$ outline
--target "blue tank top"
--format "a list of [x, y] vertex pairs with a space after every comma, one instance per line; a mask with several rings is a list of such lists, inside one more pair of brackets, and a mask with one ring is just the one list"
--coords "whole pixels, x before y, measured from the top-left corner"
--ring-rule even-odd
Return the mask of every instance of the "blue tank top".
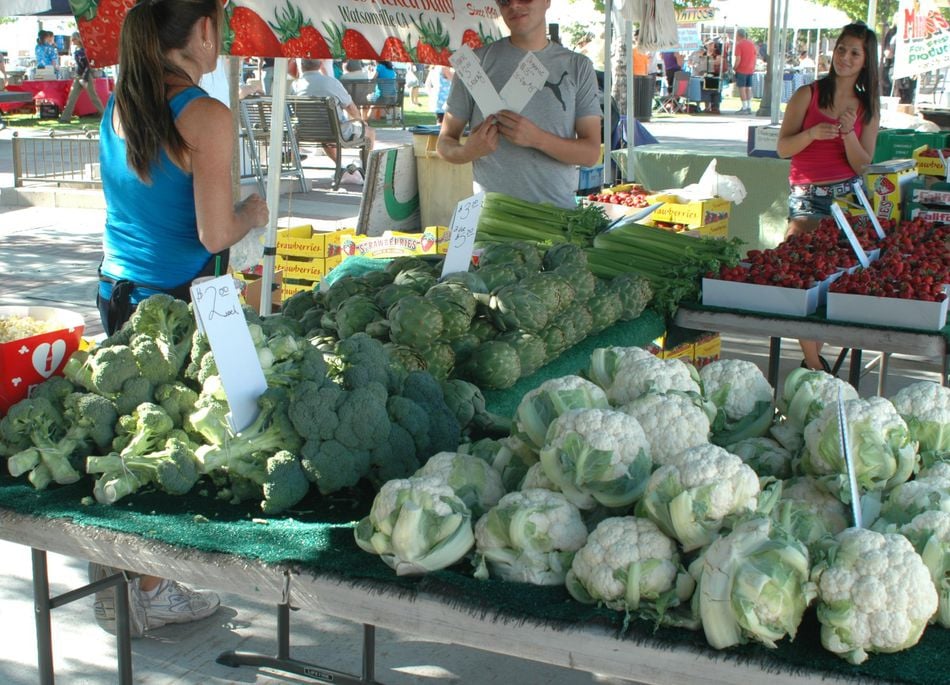
[[[102, 118], [100, 130], [100, 168], [106, 205], [106, 223], [103, 242], [104, 256], [100, 271], [103, 275], [116, 280], [123, 279], [164, 289], [170, 289], [186, 283], [200, 273], [211, 257], [198, 238], [194, 193], [193, 176], [174, 164], [163, 149], [150, 168], [150, 184], [145, 184], [127, 164], [125, 140], [118, 136], [112, 126], [114, 98], [110, 97]], [[169, 105], [175, 119], [191, 101], [209, 95], [197, 87], [190, 87], [171, 98]], [[130, 300], [134, 304], [157, 291], [137, 287]], [[100, 286], [100, 296], [108, 298], [112, 286], [103, 282]]]

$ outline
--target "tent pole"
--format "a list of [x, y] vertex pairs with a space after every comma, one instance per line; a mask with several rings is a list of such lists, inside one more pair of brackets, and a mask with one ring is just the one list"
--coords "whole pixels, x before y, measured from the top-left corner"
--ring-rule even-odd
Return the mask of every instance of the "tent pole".
[[636, 114], [636, 101], [637, 97], [635, 80], [636, 76], [633, 72], [633, 33], [632, 22], [628, 20], [625, 23], [625, 37], [626, 53], [628, 57], [624, 70], [628, 75], [626, 93], [626, 116], [627, 157], [623, 177], [624, 181], [632, 181], [628, 170], [631, 166], [635, 147], [635, 135], [637, 123]]
[[269, 213], [268, 225], [266, 229], [261, 284], [260, 316], [271, 315], [272, 305], [272, 293], [274, 279], [276, 248], [276, 224], [279, 211], [281, 172], [283, 145], [288, 62], [287, 58], [275, 58], [272, 91], [271, 124], [268, 160], [268, 174], [266, 196]]
[[612, 87], [611, 48], [612, 44], [612, 22], [613, 0], [605, 0], [604, 62], [604, 87], [603, 100], [604, 122], [603, 140], [604, 150], [604, 161], [602, 173], [602, 185], [606, 177], [607, 162], [611, 151], [611, 139], [612, 123], [611, 119]]

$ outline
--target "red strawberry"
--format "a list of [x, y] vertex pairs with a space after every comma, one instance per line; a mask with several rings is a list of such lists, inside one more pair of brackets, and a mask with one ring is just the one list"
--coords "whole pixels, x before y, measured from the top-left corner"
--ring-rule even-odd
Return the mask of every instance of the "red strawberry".
[[880, 176], [875, 183], [874, 188], [875, 192], [880, 195], [887, 195], [894, 192], [895, 188], [894, 184], [889, 179], [884, 176]]
[[281, 54], [286, 57], [327, 58], [332, 57], [330, 49], [320, 32], [316, 30], [310, 21], [305, 20], [300, 9], [287, 2], [287, 8], [276, 12], [277, 24], [270, 23], [277, 32], [277, 36], [282, 43]]
[[90, 2], [83, 5], [83, 12], [76, 11], [77, 24], [88, 58], [93, 66], [103, 67], [116, 64], [118, 60], [118, 38], [121, 25], [127, 11], [135, 4], [135, 0], [101, 0], [97, 3]]
[[330, 42], [330, 48], [333, 58], [341, 60], [352, 59], [368, 59], [377, 60], [381, 59], [379, 55], [368, 41], [360, 32], [331, 23], [324, 22], [324, 28]]
[[423, 251], [428, 252], [435, 242], [434, 237], [430, 232], [426, 232], [421, 235], [420, 245]]
[[417, 45], [416, 51], [418, 62], [423, 64], [434, 65], [440, 64], [440, 56], [434, 47], [426, 43], [419, 41]]
[[388, 37], [385, 41], [380, 55], [383, 60], [398, 62], [415, 62], [415, 60], [401, 39], [397, 37]]
[[483, 43], [481, 38], [475, 30], [471, 29], [467, 29], [463, 32], [461, 40], [462, 44], [466, 45], [474, 49], [482, 47]]
[[228, 15], [227, 33], [225, 40], [225, 47], [227, 52], [232, 55], [249, 56], [269, 56], [281, 54], [281, 45], [267, 23], [254, 11], [244, 7], [234, 7]]
[[420, 17], [420, 22], [414, 22], [419, 32], [419, 38], [416, 51], [417, 62], [432, 65], [449, 65], [448, 59], [450, 55], [448, 47], [450, 41], [449, 36], [438, 19], [431, 23]]

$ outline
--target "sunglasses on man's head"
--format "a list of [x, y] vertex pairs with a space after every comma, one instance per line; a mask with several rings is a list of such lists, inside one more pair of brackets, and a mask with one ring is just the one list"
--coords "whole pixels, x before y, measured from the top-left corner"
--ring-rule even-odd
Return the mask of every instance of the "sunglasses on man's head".
[[[512, 4], [514, 0], [496, 0], [496, 4], [500, 7], [506, 7]], [[524, 4], [530, 4], [533, 0], [518, 0]]]

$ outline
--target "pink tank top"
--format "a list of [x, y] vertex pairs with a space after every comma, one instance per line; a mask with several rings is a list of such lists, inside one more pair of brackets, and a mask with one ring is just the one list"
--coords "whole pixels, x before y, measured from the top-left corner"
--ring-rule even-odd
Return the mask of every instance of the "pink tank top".
[[[791, 184], [795, 185], [824, 183], [847, 179], [857, 175], [847, 160], [843, 139], [839, 137], [831, 140], [814, 140], [803, 150], [792, 157], [789, 178]], [[836, 120], [822, 113], [818, 105], [818, 88], [812, 83], [811, 88], [811, 99], [802, 124], [802, 131], [820, 123], [830, 123], [837, 124]], [[863, 127], [862, 115], [863, 108], [859, 108], [854, 130], [856, 136], [860, 137]]]

